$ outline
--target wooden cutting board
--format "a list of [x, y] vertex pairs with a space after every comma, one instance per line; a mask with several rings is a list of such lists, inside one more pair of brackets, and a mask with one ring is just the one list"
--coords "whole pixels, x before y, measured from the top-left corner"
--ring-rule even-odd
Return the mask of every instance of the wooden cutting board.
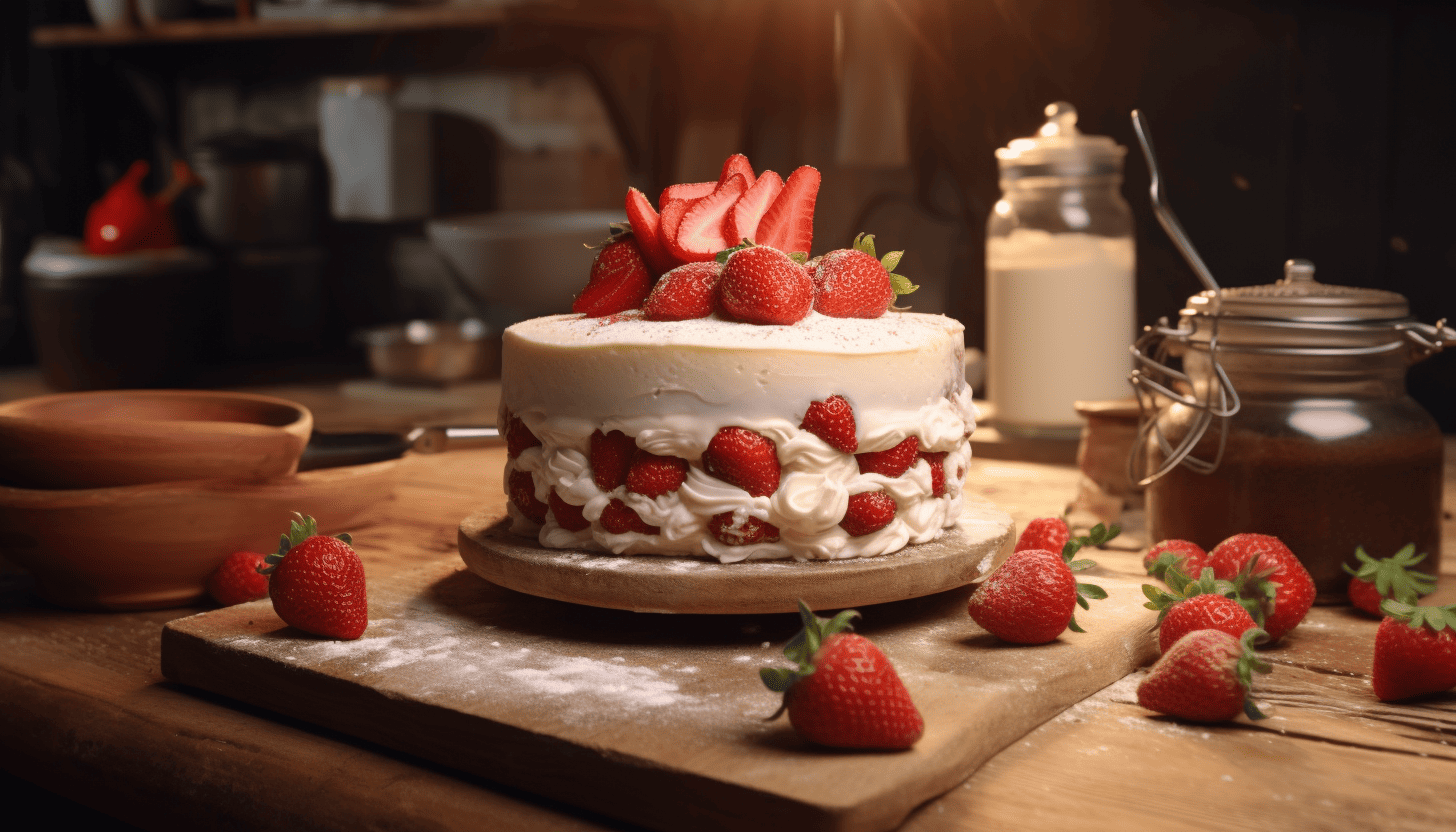
[[182, 618], [165, 625], [161, 650], [162, 671], [168, 678], [311, 722], [477, 775], [652, 828], [884, 830], [898, 825], [916, 806], [960, 783], [987, 759], [1051, 717], [1153, 659], [1152, 621], [1136, 581], [1088, 572], [1111, 596], [1077, 615], [1086, 634], [1066, 633], [1050, 645], [1014, 648], [981, 631], [964, 612], [970, 588], [864, 608], [859, 631], [875, 641], [894, 663], [926, 720], [925, 736], [907, 752], [841, 752], [816, 749], [799, 741], [784, 718], [767, 722], [779, 701], [757, 678], [758, 667], [785, 663], [781, 648], [800, 626], [792, 614], [679, 616], [628, 612], [567, 604], [497, 588], [451, 559], [369, 586], [371, 623], [363, 638], [349, 643], [315, 638], [283, 625], [266, 600]]

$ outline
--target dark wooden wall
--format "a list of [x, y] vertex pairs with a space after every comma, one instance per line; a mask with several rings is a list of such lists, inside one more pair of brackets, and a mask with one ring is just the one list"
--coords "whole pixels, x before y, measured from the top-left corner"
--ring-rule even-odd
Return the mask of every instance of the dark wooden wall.
[[[1043, 105], [1063, 98], [1077, 105], [1084, 131], [1110, 135], [1130, 149], [1124, 191], [1137, 217], [1139, 318], [1144, 323], [1175, 314], [1200, 285], [1154, 220], [1147, 198], [1148, 176], [1130, 124], [1129, 111], [1140, 107], [1150, 120], [1166, 179], [1166, 194], [1212, 272], [1224, 286], [1273, 282], [1287, 257], [1311, 258], [1326, 282], [1391, 289], [1407, 295], [1419, 320], [1456, 317], [1456, 64], [1449, 45], [1456, 34], [1456, 3], [1437, 0], [884, 0], [916, 40], [911, 124], [913, 196], [926, 217], [957, 219], [963, 229], [946, 310], [966, 322], [973, 344], [983, 339], [983, 227], [998, 192], [993, 150], [1039, 126]], [[80, 157], [127, 156], [150, 143], [151, 126], [116, 76], [114, 60], [102, 53], [28, 54], [16, 27], [62, 7], [84, 20], [83, 5], [1, 3], [5, 116], [0, 150], [33, 166], [27, 223], [72, 233], [115, 159]], [[835, 104], [830, 27], [836, 6], [853, 0], [723, 0], [754, 11], [744, 27], [719, 26], [716, 33], [754, 51], [744, 78], [717, 78], [743, 107], [743, 148], [760, 166], [786, 170], [801, 162], [833, 167], [824, 138]], [[656, 70], [660, 100], [654, 143], [661, 150], [638, 175], [650, 183], [672, 168], [673, 114], [709, 91], [686, 89], [677, 62], [707, 53], [679, 42]], [[1410, 387], [1448, 432], [1456, 432], [1456, 354], [1455, 350], [1414, 367]], [[445, 68], [492, 44], [459, 32], [431, 49], [390, 40], [395, 70]], [[317, 53], [330, 43], [281, 45], [270, 73], [299, 51]], [[1048, 338], [1070, 333], [1076, 321], [1048, 322]], [[690, 15], [668, 3], [662, 6], [669, 27]], [[65, 135], [44, 136], [46, 123], [65, 126]], [[177, 52], [198, 59], [224, 47]], [[375, 61], [381, 52], [366, 49], [359, 61]]]

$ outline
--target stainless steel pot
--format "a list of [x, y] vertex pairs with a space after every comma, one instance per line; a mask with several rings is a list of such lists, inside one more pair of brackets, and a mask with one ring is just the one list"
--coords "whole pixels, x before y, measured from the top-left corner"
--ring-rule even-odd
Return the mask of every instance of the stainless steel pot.
[[323, 206], [322, 164], [315, 149], [300, 141], [243, 135], [229, 135], [206, 140], [192, 155], [192, 166], [205, 183], [194, 199], [200, 225], [212, 243], [225, 246], [283, 246], [308, 244], [317, 241]]

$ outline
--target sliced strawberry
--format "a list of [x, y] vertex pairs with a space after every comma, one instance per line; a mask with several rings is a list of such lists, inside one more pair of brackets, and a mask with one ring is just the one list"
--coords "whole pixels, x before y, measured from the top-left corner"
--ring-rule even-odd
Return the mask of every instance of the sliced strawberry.
[[713, 259], [720, 252], [732, 245], [723, 235], [724, 220], [730, 210], [747, 189], [747, 181], [736, 173], [709, 195], [694, 202], [688, 207], [674, 234], [666, 239], [667, 250], [680, 261], [693, 262]]
[[726, 159], [717, 182], [721, 185], [734, 175], [739, 175], [743, 176], [747, 185], [752, 186], [755, 182], [755, 177], [751, 164], [745, 155], [740, 153], [732, 155]]
[[834, 395], [824, 400], [811, 402], [799, 427], [817, 436], [832, 447], [845, 453], [854, 453], [858, 446], [853, 408], [842, 396]]
[[774, 442], [761, 434], [736, 426], [721, 428], [710, 441], [702, 456], [703, 467], [710, 475], [743, 489], [753, 496], [768, 496], [778, 489], [781, 470]]
[[808, 315], [812, 307], [813, 285], [801, 266], [780, 250], [764, 246], [753, 246], [735, 251], [728, 258], [718, 285], [718, 302], [723, 312], [738, 320], [751, 323], [786, 325], [796, 323]]
[[657, 321], [678, 321], [708, 317], [714, 311], [716, 289], [721, 273], [721, 267], [714, 259], [677, 266], [661, 276], [644, 302], [642, 307], [647, 319]]
[[897, 506], [892, 496], [882, 490], [849, 495], [846, 513], [839, 525], [851, 536], [856, 537], [866, 535], [879, 530], [890, 524], [895, 518]]
[[925, 459], [930, 467], [932, 488], [932, 496], [941, 497], [946, 494], [946, 483], [944, 465], [944, 461], [947, 452], [922, 452], [918, 454], [921, 459]]
[[660, 207], [665, 207], [669, 202], [680, 200], [692, 201], [709, 195], [719, 186], [720, 182], [712, 181], [710, 182], [672, 184], [663, 190], [658, 203]]
[[813, 232], [813, 214], [821, 177], [819, 171], [809, 166], [801, 166], [792, 173], [771, 205], [763, 215], [756, 230], [755, 240], [760, 245], [771, 246], [785, 252], [809, 252], [812, 246]]
[[522, 514], [538, 525], [544, 523], [548, 506], [535, 497], [534, 481], [531, 472], [524, 470], [516, 470], [510, 476], [508, 483], [508, 495], [510, 500]]
[[636, 188], [629, 188], [626, 199], [625, 208], [633, 236], [651, 275], [656, 278], [674, 266], [675, 262], [662, 244], [659, 234], [660, 217], [645, 195]]
[[861, 473], [871, 473], [893, 478], [903, 475], [915, 462], [919, 450], [918, 437], [910, 436], [892, 448], [881, 451], [860, 453], [855, 455]]
[[768, 210], [783, 188], [783, 180], [775, 171], [764, 171], [733, 207], [728, 214], [724, 235], [735, 245], [745, 239], [754, 240], [763, 215]]
[[582, 507], [568, 503], [560, 497], [553, 487], [548, 496], [548, 507], [557, 524], [568, 531], [582, 531], [590, 526], [590, 521], [584, 517]]
[[599, 519], [604, 529], [610, 533], [619, 534], [634, 532], [647, 535], [655, 535], [660, 533], [660, 528], [647, 523], [631, 508], [619, 499], [613, 499], [603, 510]]
[[635, 439], [615, 430], [605, 434], [598, 430], [590, 436], [588, 461], [592, 470], [593, 481], [601, 491], [610, 491], [625, 483], [633, 455], [636, 449]]
[[685, 480], [689, 465], [687, 460], [678, 457], [655, 455], [639, 447], [635, 452], [626, 479], [627, 490], [651, 498], [655, 498], [676, 491]]
[[779, 529], [775, 526], [750, 515], [733, 512], [723, 512], [712, 516], [708, 523], [709, 532], [716, 539], [728, 545], [748, 545], [760, 542], [773, 542], [779, 540]]
[[588, 283], [573, 303], [571, 311], [591, 317], [601, 317], [639, 307], [650, 291], [653, 280], [633, 236], [625, 235], [608, 242], [598, 253], [592, 265]]

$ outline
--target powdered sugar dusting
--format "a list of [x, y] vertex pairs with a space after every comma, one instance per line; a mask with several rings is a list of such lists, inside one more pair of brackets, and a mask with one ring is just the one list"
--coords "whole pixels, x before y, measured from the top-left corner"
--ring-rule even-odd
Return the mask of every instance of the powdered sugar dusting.
[[[472, 702], [514, 701], [526, 709], [545, 711], [568, 725], [620, 720], [625, 713], [635, 722], [702, 718], [703, 713], [724, 711], [724, 696], [704, 682], [702, 664], [667, 659], [653, 652], [635, 649], [628, 655], [602, 655], [594, 645], [539, 639], [496, 629], [503, 638], [481, 639], [478, 624], [448, 621], [428, 601], [400, 619], [375, 619], [360, 639], [351, 641], [305, 639], [274, 634], [233, 636], [224, 641], [229, 647], [353, 679], [391, 696], [439, 702], [453, 708], [469, 708]], [[725, 664], [739, 668], [751, 691], [758, 683], [752, 667], [776, 661], [776, 651], [743, 654], [741, 646], [720, 656]], [[733, 697], [742, 704], [751, 698]]]

